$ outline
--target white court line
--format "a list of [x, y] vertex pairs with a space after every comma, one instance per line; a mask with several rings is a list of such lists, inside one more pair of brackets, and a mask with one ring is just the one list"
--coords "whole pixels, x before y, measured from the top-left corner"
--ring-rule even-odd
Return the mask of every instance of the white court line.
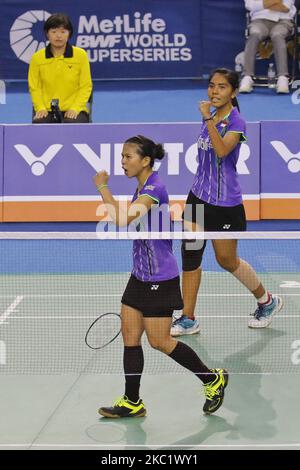
[[19, 303], [23, 300], [24, 296], [17, 296], [13, 302], [0, 317], [0, 325], [5, 322], [5, 321], [9, 316], [15, 309]]
[[[123, 294], [123, 292], [119, 293], [113, 294], [30, 294], [26, 294], [22, 297], [31, 298], [49, 298], [60, 297], [64, 298], [83, 297], [121, 297]], [[200, 297], [253, 297], [253, 295], [249, 293], [241, 294], [219, 293], [221, 294], [200, 294]], [[296, 297], [300, 296], [300, 293], [284, 293], [280, 292], [278, 293], [274, 293], [274, 295], [287, 296]], [[0, 295], [0, 298], [9, 298], [14, 295]]]

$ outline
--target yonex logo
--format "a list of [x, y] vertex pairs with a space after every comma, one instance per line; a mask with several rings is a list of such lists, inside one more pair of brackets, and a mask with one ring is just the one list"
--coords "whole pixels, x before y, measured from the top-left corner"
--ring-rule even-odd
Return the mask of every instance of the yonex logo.
[[151, 290], [158, 290], [159, 286], [160, 285], [152, 285], [151, 288]]
[[[18, 17], [14, 22], [10, 30], [10, 44], [14, 52], [19, 59], [25, 63], [29, 63], [33, 54], [39, 50], [45, 47], [45, 40], [43, 40], [42, 26], [51, 14], [46, 11], [40, 10], [33, 10], [25, 13]], [[41, 25], [40, 39], [34, 38], [33, 34], [37, 34], [36, 27], [40, 21]]]
[[296, 154], [292, 153], [284, 143], [280, 141], [270, 141], [271, 144], [280, 156], [287, 164], [288, 170], [292, 173], [298, 173], [300, 170], [300, 151]]
[[224, 226], [223, 224], [223, 229], [227, 230], [230, 229], [231, 225], [229, 224], [225, 224]]
[[36, 176], [41, 176], [45, 171], [46, 167], [49, 163], [57, 154], [64, 145], [58, 144], [54, 144], [47, 148], [47, 149], [41, 157], [36, 157], [29, 148], [25, 145], [21, 144], [14, 145], [14, 147], [26, 162], [30, 165], [32, 174]]

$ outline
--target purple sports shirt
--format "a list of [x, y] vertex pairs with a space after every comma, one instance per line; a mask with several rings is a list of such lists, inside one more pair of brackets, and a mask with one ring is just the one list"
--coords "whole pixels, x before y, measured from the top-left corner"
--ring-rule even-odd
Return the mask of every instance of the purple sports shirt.
[[242, 203], [242, 198], [241, 189], [238, 180], [238, 176], [236, 167], [238, 159], [241, 143], [247, 140], [245, 133], [246, 125], [244, 120], [240, 115], [237, 108], [233, 108], [229, 115], [224, 118], [216, 127], [220, 135], [223, 136], [228, 132], [232, 132], [240, 134], [240, 141], [236, 147], [225, 157], [219, 158], [216, 154], [211, 143], [207, 127], [205, 122], [202, 123], [200, 134], [198, 141], [198, 166], [194, 181], [191, 190], [196, 197], [213, 205], [229, 207], [238, 205]]
[[[145, 282], [169, 280], [178, 276], [179, 272], [176, 260], [172, 250], [172, 240], [134, 240], [133, 245], [133, 267], [132, 274], [138, 279]], [[138, 188], [132, 198], [132, 202], [142, 195], [147, 195], [158, 204], [152, 206], [148, 213], [140, 219], [137, 223], [139, 231], [151, 231], [155, 232], [170, 231], [172, 228], [172, 224], [169, 209], [169, 199], [167, 191], [164, 185], [158, 176], [157, 172], [153, 172], [138, 193]]]

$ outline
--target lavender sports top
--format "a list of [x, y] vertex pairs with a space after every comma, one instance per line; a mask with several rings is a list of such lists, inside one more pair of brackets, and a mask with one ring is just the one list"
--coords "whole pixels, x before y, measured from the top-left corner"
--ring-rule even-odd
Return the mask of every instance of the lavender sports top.
[[245, 133], [246, 125], [244, 120], [240, 115], [237, 108], [233, 108], [229, 115], [216, 125], [218, 132], [222, 136], [229, 132], [240, 133], [240, 141], [236, 147], [225, 157], [219, 158], [216, 154], [211, 143], [207, 127], [205, 121], [202, 124], [198, 141], [198, 167], [191, 190], [195, 196], [208, 203], [213, 205], [229, 207], [238, 205], [242, 203], [242, 198], [241, 189], [238, 182], [238, 176], [236, 167], [240, 149], [241, 143], [247, 140]]
[[[134, 240], [133, 245], [133, 267], [132, 274], [138, 279], [145, 282], [169, 280], [178, 276], [179, 272], [176, 260], [172, 250], [172, 240], [144, 240]], [[140, 191], [137, 189], [132, 199], [132, 202], [142, 195], [147, 195], [156, 202], [147, 213], [138, 222], [139, 231], [153, 231], [158, 232], [171, 230], [172, 224], [169, 211], [169, 199], [168, 194], [164, 185], [158, 176], [157, 172], [153, 172], [144, 184]], [[162, 217], [157, 216], [160, 209]]]

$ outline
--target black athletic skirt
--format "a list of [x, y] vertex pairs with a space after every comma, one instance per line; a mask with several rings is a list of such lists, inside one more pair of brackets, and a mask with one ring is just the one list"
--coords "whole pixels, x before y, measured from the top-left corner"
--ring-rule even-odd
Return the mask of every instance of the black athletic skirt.
[[180, 310], [183, 308], [183, 304], [180, 287], [180, 280], [179, 276], [170, 280], [162, 281], [145, 282], [138, 280], [135, 276], [131, 275], [121, 300], [122, 304], [124, 304], [141, 311], [144, 317], [171, 317], [174, 310]]
[[218, 206], [212, 205], [200, 199], [194, 195], [191, 190], [185, 203], [191, 205], [192, 210], [184, 210], [183, 215], [184, 220], [196, 223], [196, 206], [200, 204], [204, 204], [204, 230], [213, 232], [222, 231], [246, 231], [246, 217], [243, 204], [235, 206], [229, 207]]

